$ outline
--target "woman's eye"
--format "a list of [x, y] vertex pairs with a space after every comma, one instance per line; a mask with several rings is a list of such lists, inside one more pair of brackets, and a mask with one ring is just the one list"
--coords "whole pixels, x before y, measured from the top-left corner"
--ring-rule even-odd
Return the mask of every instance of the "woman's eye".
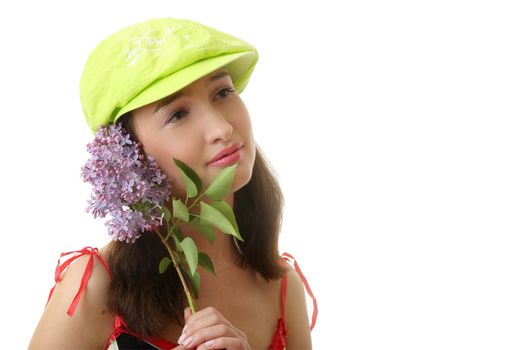
[[[166, 121], [166, 124], [175, 122], [185, 117], [188, 113], [185, 109], [180, 109], [169, 115]], [[223, 98], [227, 98], [228, 96], [236, 91], [235, 88], [229, 87], [228, 87], [219, 91], [217, 95], [222, 99]]]
[[176, 111], [169, 116], [167, 120], [167, 123], [173, 122], [183, 118], [187, 113], [186, 111], [181, 109]]
[[229, 88], [225, 88], [219, 91], [218, 95], [223, 98], [227, 97], [228, 96], [236, 91], [234, 88], [228, 87]]

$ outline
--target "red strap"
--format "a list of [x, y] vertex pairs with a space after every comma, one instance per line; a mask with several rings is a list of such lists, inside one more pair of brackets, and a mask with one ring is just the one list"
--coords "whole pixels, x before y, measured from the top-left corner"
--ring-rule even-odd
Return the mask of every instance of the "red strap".
[[[290, 263], [292, 258], [293, 262], [295, 271], [296, 270], [300, 277], [305, 287], [307, 292], [311, 298], [313, 302], [313, 309], [312, 320], [310, 326], [310, 330], [313, 330], [314, 326], [315, 326], [318, 312], [317, 301], [308, 283], [308, 282], [304, 276], [296, 260], [293, 256], [288, 253], [283, 253], [282, 256], [285, 259]], [[286, 280], [283, 280], [284, 284], [286, 284]], [[283, 310], [283, 318], [284, 316], [284, 308]], [[284, 286], [285, 290], [286, 290], [286, 285]]]
[[[82, 292], [86, 289], [88, 281], [91, 275], [94, 262], [94, 255], [100, 261], [110, 276], [111, 274], [109, 267], [102, 257], [98, 253], [98, 248], [86, 247], [81, 250], [62, 253], [59, 258], [55, 272], [55, 285], [49, 293], [48, 302], [53, 293], [57, 283], [61, 281], [62, 274], [70, 265], [75, 260], [85, 255], [89, 255], [90, 257], [85, 269], [78, 291], [73, 300], [67, 312], [68, 316], [73, 316], [74, 313], [80, 299]], [[72, 254], [76, 254], [61, 264], [60, 263], [60, 258]]]

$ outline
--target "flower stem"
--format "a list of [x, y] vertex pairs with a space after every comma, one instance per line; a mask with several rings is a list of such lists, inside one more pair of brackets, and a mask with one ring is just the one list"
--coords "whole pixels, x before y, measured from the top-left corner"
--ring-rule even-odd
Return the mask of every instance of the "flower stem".
[[196, 205], [205, 194], [205, 193], [203, 190], [199, 195], [192, 203], [188, 208], [188, 211]]
[[164, 240], [161, 233], [157, 232], [158, 235], [161, 240], [166, 248], [170, 256], [181, 281], [189, 306], [193, 315], [196, 311], [196, 305], [195, 307], [194, 301], [183, 274], [171, 247], [170, 246], [167, 241]]

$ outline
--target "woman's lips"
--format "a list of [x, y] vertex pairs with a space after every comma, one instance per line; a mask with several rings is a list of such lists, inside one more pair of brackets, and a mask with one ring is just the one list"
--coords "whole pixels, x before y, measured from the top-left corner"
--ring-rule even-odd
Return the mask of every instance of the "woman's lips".
[[209, 166], [218, 167], [229, 166], [234, 164], [238, 162], [240, 158], [240, 150], [242, 147], [231, 153], [213, 162], [209, 163]]

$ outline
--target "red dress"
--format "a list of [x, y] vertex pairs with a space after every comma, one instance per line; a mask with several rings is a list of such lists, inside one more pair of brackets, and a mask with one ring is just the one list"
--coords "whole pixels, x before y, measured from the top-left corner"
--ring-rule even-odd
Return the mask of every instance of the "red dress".
[[[72, 302], [67, 312], [71, 317], [74, 313], [83, 291], [85, 290], [91, 274], [95, 258], [100, 261], [110, 276], [112, 275], [107, 264], [99, 253], [97, 248], [85, 247], [82, 250], [62, 253], [59, 259], [55, 273], [55, 286], [61, 279], [61, 275], [69, 266], [72, 262], [82, 256], [86, 255], [90, 256], [80, 284], [79, 289]], [[123, 335], [128, 335], [162, 350], [170, 350], [179, 345], [163, 339], [154, 337], [144, 337], [127, 329], [126, 323], [121, 316], [117, 314], [114, 321], [114, 327], [113, 332], [105, 348], [106, 350]], [[285, 310], [287, 279], [286, 274], [282, 277], [281, 286], [281, 316], [277, 322], [277, 326], [271, 343], [268, 348], [271, 350], [281, 350], [286, 348], [286, 335]], [[289, 253], [283, 253], [282, 258], [291, 263], [293, 259], [293, 264], [313, 302], [313, 311], [310, 329], [314, 328], [317, 316], [317, 303], [308, 283], [294, 258]], [[73, 255], [61, 264], [60, 258], [69, 255]], [[48, 301], [52, 294], [55, 287], [50, 290]]]

